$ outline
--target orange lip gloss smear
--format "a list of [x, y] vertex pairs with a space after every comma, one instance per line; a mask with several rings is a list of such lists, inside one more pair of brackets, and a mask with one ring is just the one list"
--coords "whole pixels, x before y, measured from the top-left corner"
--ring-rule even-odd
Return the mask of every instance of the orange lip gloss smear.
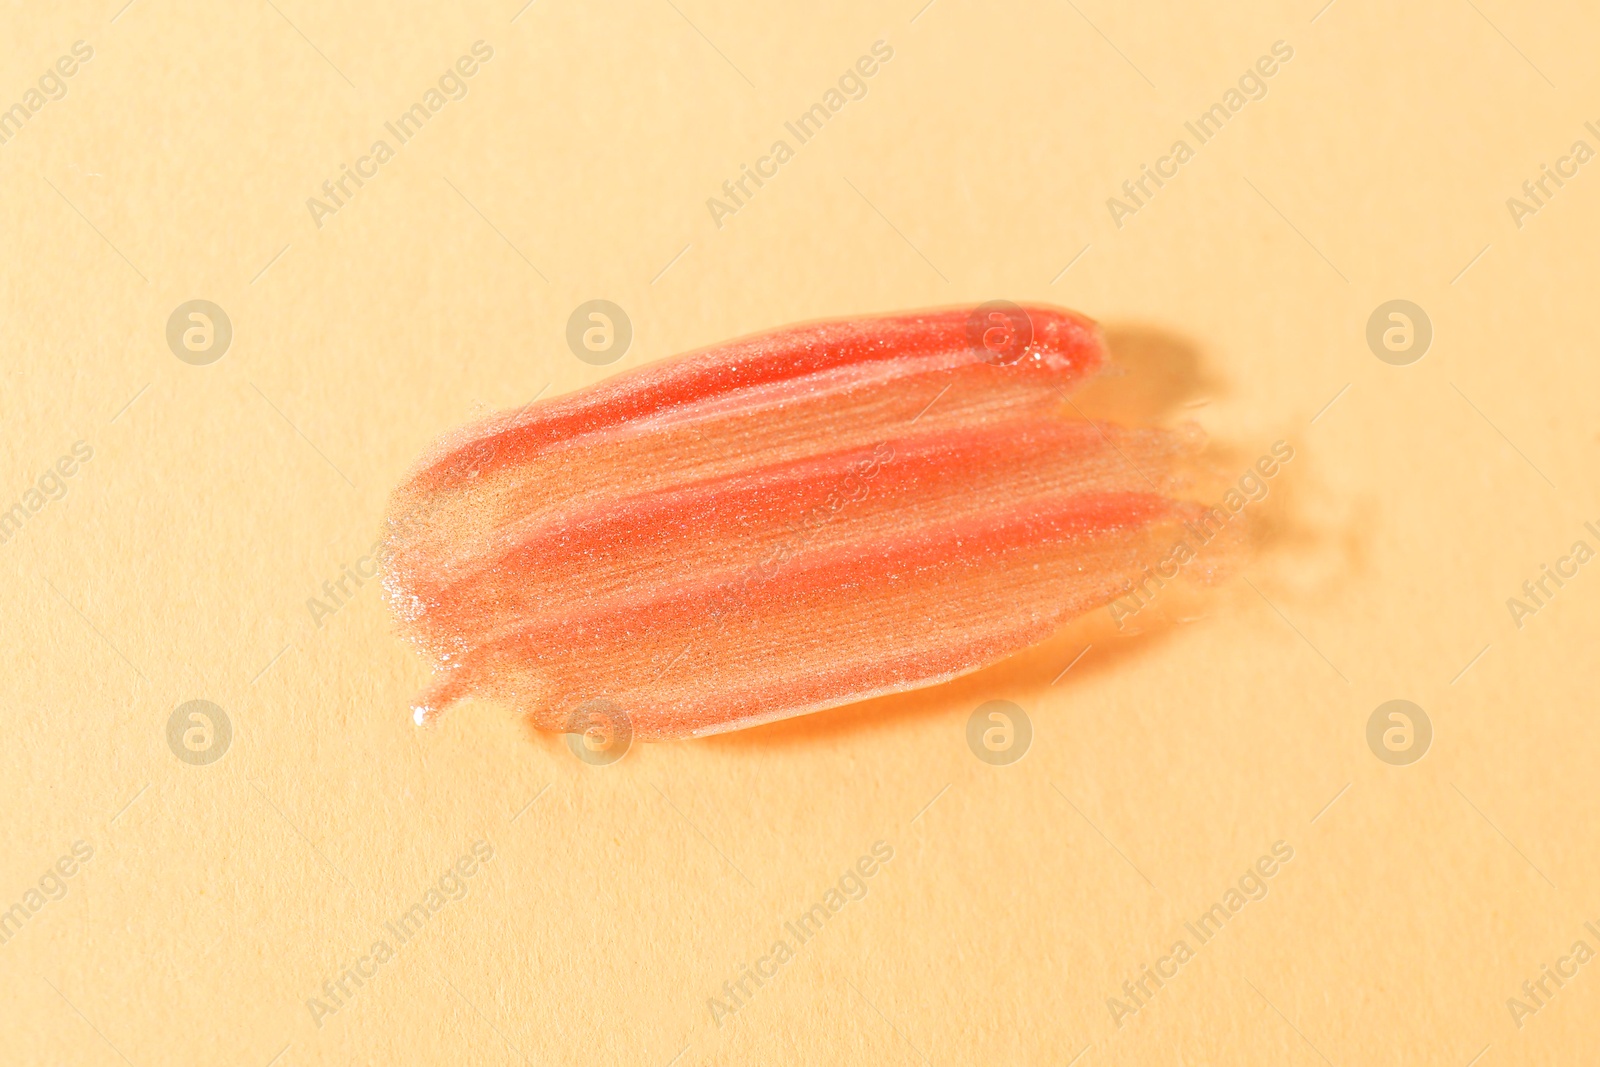
[[435, 447], [391, 497], [385, 558], [387, 599], [402, 628], [440, 672], [414, 706], [419, 724], [468, 695], [507, 702], [544, 730], [568, 731], [578, 708], [599, 698], [623, 710], [637, 739], [683, 738], [726, 731], [945, 681], [1040, 642], [1070, 618], [1114, 600], [1202, 509], [1167, 496], [1187, 448], [1176, 434], [1074, 419], [1065, 396], [1101, 366], [1104, 346], [1094, 322], [1060, 308], [995, 305], [798, 325], [659, 362], [451, 434]]

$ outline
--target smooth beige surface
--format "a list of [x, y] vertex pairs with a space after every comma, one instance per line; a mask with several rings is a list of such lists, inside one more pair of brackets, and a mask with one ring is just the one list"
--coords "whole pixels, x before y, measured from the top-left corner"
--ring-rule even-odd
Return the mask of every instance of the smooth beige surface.
[[[1587, 1062], [1600, 1034], [1600, 963], [1568, 957], [1576, 940], [1600, 952], [1595, 700], [1600, 563], [1589, 562], [1519, 628], [1506, 603], [1581, 540], [1600, 550], [1593, 319], [1600, 163], [1586, 163], [1518, 226], [1506, 201], [1600, 124], [1595, 14], [1577, 2], [1114, 4], [807, 4], [780, 10], [704, 0], [366, 5], [116, 1], [6, 8], [0, 106], [19, 101], [81, 39], [94, 53], [0, 150], [2, 507], [23, 504], [24, 525], [2, 545], [6, 684], [0, 907], [23, 909], [0, 951], [1, 1062], [79, 1064], [617, 1063], [1540, 1064]], [[1103, 615], [1014, 661], [946, 687], [701, 742], [639, 746], [613, 767], [591, 767], [494, 706], [470, 704], [420, 732], [406, 709], [426, 671], [392, 635], [375, 582], [316, 618], [307, 604], [371, 549], [389, 489], [433, 437], [478, 415], [577, 388], [671, 353], [790, 321], [1000, 298], [1072, 305], [1108, 323], [1124, 373], [1095, 386], [1098, 410], [1203, 424], [1238, 473], [1280, 439], [1296, 450], [1258, 506], [1266, 544], [1241, 573], [1196, 600], [1160, 599], [1121, 635]], [[493, 57], [320, 228], [307, 205], [480, 40]], [[567, 351], [568, 314], [596, 296], [626, 308], [635, 338], [621, 363], [594, 368]], [[1424, 307], [1436, 336], [1420, 363], [1390, 367], [1367, 349], [1368, 315], [1395, 297]], [[1368, 716], [1397, 697], [1425, 708], [1435, 735], [1420, 763], [1387, 766], [1366, 745]], [[966, 746], [968, 716], [994, 698], [1024, 707], [1035, 735], [1020, 763], [990, 767]], [[225, 308], [235, 337], [220, 361], [192, 367], [167, 348], [167, 317], [191, 298]], [[165, 734], [174, 708], [200, 698], [226, 710], [232, 745], [209, 766], [179, 761]], [[880, 39], [894, 54], [806, 145], [784, 130]], [[1281, 40], [1294, 54], [1207, 144], [1184, 129]], [[1294, 854], [1207, 944], [1186, 929], [1281, 840]], [[894, 853], [807, 943], [786, 930], [880, 840]], [[719, 228], [705, 202], [781, 137], [795, 154]], [[1106, 201], [1183, 138], [1194, 155], [1119, 228]], [[708, 1004], [783, 937], [794, 956], [726, 1018]], [[1193, 956], [1133, 1015], [1107, 1004], [1182, 939]], [[56, 501], [26, 494], [80, 440], [91, 450]], [[443, 874], [476, 843], [493, 856], [432, 899]], [[357, 965], [369, 974], [335, 1013], [323, 986]], [[1534, 1002], [1521, 988], [1547, 965], [1577, 970]], [[427, 920], [403, 945], [385, 926], [420, 902]]]

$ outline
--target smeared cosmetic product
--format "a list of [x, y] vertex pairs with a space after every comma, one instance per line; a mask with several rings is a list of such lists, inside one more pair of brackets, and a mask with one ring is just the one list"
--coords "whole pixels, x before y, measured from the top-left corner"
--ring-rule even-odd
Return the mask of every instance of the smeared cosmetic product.
[[451, 434], [436, 445], [391, 497], [384, 588], [401, 630], [430, 659], [438, 674], [413, 708], [420, 724], [469, 695], [510, 704], [542, 730], [569, 731], [577, 709], [600, 698], [627, 715], [636, 739], [684, 738], [728, 731], [953, 679], [1042, 641], [1072, 618], [1125, 594], [1204, 509], [1181, 498], [1193, 436], [1162, 429], [1121, 427], [1076, 417], [1067, 394], [1102, 366], [1104, 347], [1094, 322], [1059, 308], [1009, 305], [1000, 311], [957, 309], [804, 324], [658, 362]]

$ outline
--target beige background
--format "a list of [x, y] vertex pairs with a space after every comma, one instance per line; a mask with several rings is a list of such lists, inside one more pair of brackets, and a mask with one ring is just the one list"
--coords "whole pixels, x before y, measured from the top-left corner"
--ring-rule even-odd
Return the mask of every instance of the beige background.
[[[1589, 164], [1518, 230], [1505, 202], [1600, 118], [1595, 15], [1584, 5], [1472, 0], [1197, 5], [826, 3], [775, 9], [705, 0], [364, 5], [116, 1], [5, 9], [0, 104], [16, 102], [79, 39], [95, 54], [0, 152], [2, 502], [7, 508], [80, 439], [94, 456], [0, 551], [7, 656], [0, 909], [21, 901], [76, 840], [95, 852], [0, 950], [6, 1063], [130, 1064], [996, 1062], [1502, 1065], [1581, 1062], [1600, 1035], [1600, 963], [1590, 962], [1519, 1029], [1505, 1002], [1600, 922], [1594, 697], [1600, 564], [1590, 564], [1519, 631], [1505, 602], [1600, 520], [1595, 473], [1600, 379], [1590, 358], [1600, 164]], [[566, 392], [669, 354], [790, 321], [997, 298], [1059, 302], [1103, 319], [1118, 345], [1123, 376], [1098, 385], [1102, 409], [1203, 424], [1237, 471], [1280, 438], [1297, 449], [1262, 508], [1263, 551], [1207, 597], [1151, 609], [1133, 638], [1094, 618], [1016, 660], [946, 687], [701, 742], [639, 746], [613, 767], [588, 767], [496, 706], [469, 703], [420, 733], [406, 711], [426, 669], [394, 638], [374, 583], [317, 627], [305, 603], [377, 538], [386, 494], [432, 437], [479, 414]], [[734, 217], [715, 227], [704, 203], [881, 38], [895, 58]], [[1121, 230], [1104, 203], [1280, 39], [1294, 59]], [[319, 230], [305, 205], [479, 39], [495, 51], [468, 87]], [[1116, 1025], [1106, 1004], [1279, 839], [1295, 858], [1136, 1015]], [[716, 1026], [707, 1003], [879, 839], [895, 858], [737, 1014]], [[338, 1013], [315, 1020], [308, 1005], [479, 839], [494, 856]], [[620, 364], [591, 368], [565, 349], [567, 315], [594, 296], [625, 307], [636, 337]], [[1036, 730], [1026, 758], [1007, 768], [979, 763], [964, 741], [968, 715], [990, 698], [1016, 701]], [[1436, 336], [1420, 363], [1386, 366], [1365, 345], [1368, 314], [1393, 297], [1422, 305]], [[1368, 715], [1394, 697], [1424, 707], [1436, 736], [1420, 763], [1389, 767], [1366, 747]], [[225, 308], [236, 336], [220, 362], [190, 367], [166, 347], [168, 314], [195, 297]], [[192, 767], [167, 748], [167, 717], [191, 698], [225, 708], [234, 736], [222, 760]]]

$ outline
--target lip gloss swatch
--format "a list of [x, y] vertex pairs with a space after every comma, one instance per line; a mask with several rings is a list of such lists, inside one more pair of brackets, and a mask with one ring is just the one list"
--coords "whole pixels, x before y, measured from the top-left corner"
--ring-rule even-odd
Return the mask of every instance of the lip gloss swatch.
[[726, 731], [956, 678], [1039, 642], [1073, 617], [1114, 600], [1202, 509], [1174, 497], [1190, 445], [1170, 430], [1124, 428], [1074, 417], [1066, 395], [1100, 368], [1104, 351], [1097, 326], [1075, 313], [1043, 306], [986, 306], [799, 325], [659, 362], [454, 433], [436, 445], [390, 499], [384, 587], [402, 631], [429, 657], [439, 674], [414, 705], [419, 724], [468, 695], [507, 702], [544, 730], [570, 731], [576, 709], [600, 698], [623, 711], [638, 739], [682, 738]]

